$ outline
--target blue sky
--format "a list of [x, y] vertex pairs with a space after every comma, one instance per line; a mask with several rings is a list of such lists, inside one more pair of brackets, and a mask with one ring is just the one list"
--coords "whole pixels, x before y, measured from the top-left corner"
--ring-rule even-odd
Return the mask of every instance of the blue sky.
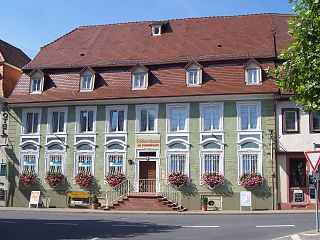
[[163, 20], [181, 18], [229, 15], [236, 15], [258, 13], [289, 13], [292, 6], [287, 0], [89, 0], [29, 0], [25, 1], [17, 0], [10, 0], [1, 2], [1, 15], [0, 38], [21, 49], [31, 58], [35, 56], [41, 47], [79, 26], [86, 25], [105, 24], [135, 21], [156, 20]]

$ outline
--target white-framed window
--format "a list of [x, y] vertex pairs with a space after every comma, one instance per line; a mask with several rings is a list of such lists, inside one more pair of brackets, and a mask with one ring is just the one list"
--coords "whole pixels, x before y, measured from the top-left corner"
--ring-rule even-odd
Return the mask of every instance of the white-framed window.
[[254, 63], [250, 63], [245, 69], [245, 80], [247, 85], [254, 85], [261, 84], [262, 82], [262, 71], [260, 66]]
[[118, 172], [125, 173], [125, 154], [123, 153], [106, 153], [105, 164], [105, 175], [107, 175], [109, 173], [114, 173]]
[[299, 109], [297, 108], [285, 108], [283, 109], [282, 110], [283, 128], [283, 133], [299, 133]]
[[49, 108], [48, 111], [48, 133], [56, 134], [61, 133], [66, 133], [67, 114], [67, 108]]
[[136, 131], [139, 132], [156, 132], [157, 130], [158, 109], [158, 105], [137, 105], [136, 108]]
[[168, 175], [174, 172], [181, 172], [187, 174], [188, 174], [188, 154], [183, 152], [169, 152], [168, 155]]
[[151, 25], [152, 33], [153, 36], [160, 36], [162, 32], [162, 25]]
[[41, 113], [41, 109], [23, 109], [22, 118], [23, 126], [22, 130], [23, 134], [40, 134]]
[[42, 72], [36, 71], [30, 76], [30, 93], [34, 94], [38, 94], [43, 92], [44, 78], [44, 76]]
[[221, 152], [213, 152], [209, 151], [211, 152], [202, 152], [201, 157], [201, 166], [202, 172], [201, 174], [213, 172], [215, 171], [216, 172], [222, 173], [223, 171], [223, 156]]
[[92, 91], [94, 89], [94, 85], [95, 77], [94, 73], [88, 70], [86, 70], [81, 74], [80, 81], [80, 91]]
[[76, 170], [75, 174], [79, 173], [80, 172], [89, 172], [93, 174], [93, 169], [94, 153], [92, 152], [78, 152], [76, 155], [76, 163], [75, 170]]
[[64, 173], [64, 169], [65, 153], [61, 152], [48, 152], [46, 156], [47, 160], [47, 166], [46, 166], [47, 171], [53, 172], [57, 172]]
[[127, 105], [118, 105], [116, 106], [106, 106], [106, 127], [107, 133], [122, 133], [127, 131]]
[[189, 130], [189, 111], [190, 105], [188, 104], [167, 104], [167, 131], [170, 132], [185, 132]]
[[95, 132], [96, 118], [96, 114], [97, 108], [96, 106], [90, 107], [92, 106], [88, 107], [77, 107], [76, 110], [77, 117], [76, 115], [77, 125], [76, 123], [77, 129], [76, 133], [93, 133]]
[[28, 171], [29, 172], [37, 172], [38, 166], [38, 153], [26, 152], [21, 152], [20, 155], [20, 172]]
[[262, 173], [261, 169], [262, 167], [261, 153], [259, 152], [253, 152], [247, 151], [249, 152], [241, 152], [239, 153], [240, 167], [240, 176], [244, 173], [251, 173], [249, 172], [256, 173]]
[[203, 132], [222, 131], [223, 129], [223, 103], [200, 103], [200, 111], [201, 131]]
[[243, 131], [251, 130], [256, 131], [261, 130], [261, 103], [259, 102], [237, 102], [237, 108], [238, 130]]
[[202, 70], [199, 66], [195, 64], [191, 64], [187, 69], [186, 74], [186, 82], [187, 86], [201, 86], [202, 82]]
[[133, 76], [133, 89], [137, 90], [140, 89], [146, 89], [147, 87], [147, 74], [145, 73], [134, 73]]
[[316, 133], [320, 132], [320, 114], [318, 112], [312, 111], [311, 111], [309, 115], [310, 121], [310, 132]]

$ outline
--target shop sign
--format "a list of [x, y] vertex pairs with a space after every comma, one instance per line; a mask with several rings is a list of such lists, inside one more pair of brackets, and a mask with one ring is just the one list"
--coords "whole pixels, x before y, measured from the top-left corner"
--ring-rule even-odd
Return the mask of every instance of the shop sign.
[[69, 192], [68, 195], [70, 198], [89, 198], [89, 193], [87, 192]]
[[297, 202], [302, 203], [304, 201], [303, 198], [303, 191], [301, 190], [294, 190], [294, 194], [293, 192], [294, 198], [294, 202]]
[[2, 122], [1, 133], [3, 136], [7, 136], [8, 134], [8, 127], [9, 115], [7, 109], [5, 109], [2, 113]]
[[240, 194], [240, 206], [243, 207], [251, 207], [252, 203], [251, 202], [251, 192], [249, 191], [241, 191]]
[[40, 191], [32, 191], [30, 196], [29, 205], [29, 209], [31, 205], [37, 205], [37, 207], [38, 207], [40, 196]]
[[110, 162], [110, 166], [113, 167], [121, 167], [122, 166], [122, 162]]
[[150, 135], [136, 135], [135, 138], [135, 147], [138, 148], [155, 148], [159, 149], [160, 147], [160, 135], [158, 134], [154, 134]]

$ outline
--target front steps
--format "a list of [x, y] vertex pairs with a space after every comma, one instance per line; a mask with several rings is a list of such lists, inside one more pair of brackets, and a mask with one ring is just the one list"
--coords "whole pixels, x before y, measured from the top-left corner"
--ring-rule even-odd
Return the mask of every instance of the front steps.
[[161, 196], [153, 194], [130, 194], [130, 195], [119, 200], [115, 203], [111, 205], [106, 207], [104, 210], [113, 211], [184, 211], [188, 210], [184, 208], [180, 208], [169, 200]]

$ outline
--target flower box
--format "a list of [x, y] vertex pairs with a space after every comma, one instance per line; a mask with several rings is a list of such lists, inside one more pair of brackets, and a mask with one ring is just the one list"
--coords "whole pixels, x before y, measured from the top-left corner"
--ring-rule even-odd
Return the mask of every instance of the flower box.
[[31, 171], [24, 171], [18, 175], [19, 182], [26, 186], [29, 186], [33, 184], [38, 183], [39, 179], [38, 180], [38, 176], [35, 172]]
[[118, 185], [124, 181], [125, 181], [126, 177], [123, 173], [119, 172], [114, 172], [116, 173], [108, 173], [106, 177], [105, 175], [105, 184], [106, 182], [109, 186], [114, 187]]
[[189, 178], [186, 174], [179, 172], [172, 172], [168, 177], [168, 182], [175, 187], [179, 188], [185, 185], [188, 185], [189, 183]]
[[254, 173], [250, 172], [248, 173], [243, 173], [240, 177], [239, 181], [241, 186], [246, 187], [244, 188], [250, 189], [254, 188], [254, 187], [262, 185], [263, 181], [263, 177], [258, 173]]
[[84, 188], [88, 187], [92, 184], [93, 178], [93, 174], [92, 176], [91, 172], [80, 172], [75, 176], [74, 180], [75, 184], [79, 185], [80, 187], [84, 187]]
[[206, 186], [211, 189], [215, 188], [215, 187], [223, 184], [224, 182], [224, 177], [221, 173], [213, 171], [213, 172], [204, 173], [202, 176], [202, 183]]
[[64, 176], [61, 172], [56, 172], [48, 171], [46, 174], [45, 178], [45, 182], [51, 186], [51, 187], [55, 187], [62, 183], [65, 177]]

